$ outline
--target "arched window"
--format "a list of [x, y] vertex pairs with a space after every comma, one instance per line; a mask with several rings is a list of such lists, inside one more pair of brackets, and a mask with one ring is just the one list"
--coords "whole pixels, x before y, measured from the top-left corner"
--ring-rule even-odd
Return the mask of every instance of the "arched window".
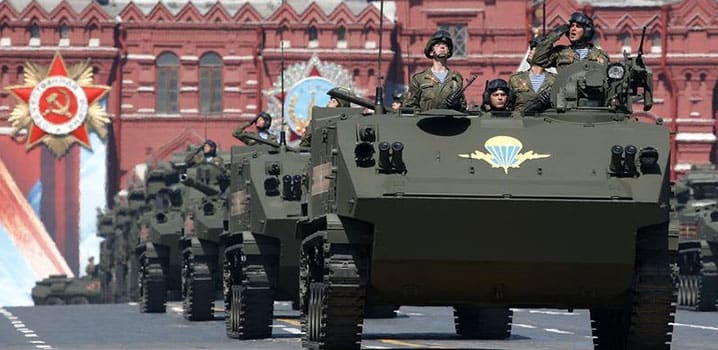
[[346, 39], [346, 29], [344, 26], [340, 26], [340, 27], [336, 29], [337, 40], [340, 41], [345, 41]]
[[309, 27], [308, 32], [308, 47], [311, 48], [315, 48], [319, 46], [318, 39], [318, 31], [316, 27], [312, 25], [312, 26]]
[[209, 52], [203, 55], [199, 60], [200, 70], [200, 113], [220, 113], [223, 111], [222, 102], [223, 87], [222, 80], [222, 59], [218, 54]]
[[653, 53], [661, 53], [661, 34], [658, 32], [654, 32], [651, 36], [650, 38], [651, 42], [651, 48], [650, 52]]
[[40, 29], [38, 25], [34, 23], [33, 24], [32, 23], [28, 29], [28, 30], [30, 34], [30, 38], [40, 38]]
[[38, 24], [34, 23], [29, 26], [27, 30], [30, 36], [29, 41], [29, 46], [40, 46], [41, 43], [40, 38], [40, 28]]
[[156, 104], [156, 113], [178, 113], [178, 83], [179, 61], [178, 57], [174, 53], [166, 52], [160, 55], [156, 61], [157, 75]]
[[630, 33], [621, 33], [619, 36], [619, 40], [622, 48], [622, 52], [626, 52], [631, 53], [632, 49], [632, 39]]
[[343, 26], [339, 26], [336, 30], [337, 44], [337, 48], [346, 48], [347, 46], [346, 33], [346, 28]]
[[65, 23], [61, 24], [60, 25], [58, 28], [59, 35], [61, 39], [65, 39], [69, 38], [69, 28]]

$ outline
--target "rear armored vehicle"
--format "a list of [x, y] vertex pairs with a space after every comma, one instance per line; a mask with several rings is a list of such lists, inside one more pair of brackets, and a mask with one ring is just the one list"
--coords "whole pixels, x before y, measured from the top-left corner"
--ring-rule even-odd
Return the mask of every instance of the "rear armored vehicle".
[[359, 110], [315, 108], [308, 179], [308, 219], [301, 224], [300, 295], [305, 348], [345, 350], [360, 348], [364, 304], [453, 306], [456, 334], [467, 339], [507, 339], [511, 333], [512, 307], [590, 308], [595, 349], [666, 349], [670, 347], [675, 295], [670, 273], [668, 160], [670, 156], [669, 131], [660, 125], [639, 122], [630, 116], [635, 96], [642, 88], [644, 109], [651, 108], [651, 77], [639, 57], [608, 65], [584, 61], [562, 67], [550, 96], [551, 108], [536, 109], [525, 117], [485, 114], [479, 117], [450, 110], [433, 110], [420, 114], [362, 116]]
[[296, 224], [303, 217], [301, 202], [305, 180], [303, 175], [310, 154], [286, 149], [285, 145], [278, 145], [257, 137], [258, 145], [232, 148], [231, 172], [232, 176], [229, 200], [229, 230], [223, 237], [225, 248], [225, 259], [224, 263], [226, 326], [228, 336], [233, 338], [254, 339], [271, 337], [271, 329], [274, 300], [292, 301], [293, 305], [298, 305], [298, 271], [299, 241], [296, 236]]
[[678, 276], [679, 291], [678, 302], [679, 306], [698, 311], [714, 311], [718, 306], [718, 176], [718, 170], [708, 169], [693, 169], [676, 183], [674, 211], [679, 233]]
[[42, 280], [37, 282], [31, 292], [31, 296], [35, 305], [52, 305], [102, 303], [101, 285], [100, 280], [92, 276], [87, 276], [80, 278], [70, 278], [64, 275], [52, 275]]
[[140, 312], [166, 312], [166, 303], [170, 295], [179, 296], [181, 288], [181, 261], [178, 246], [183, 224], [181, 209], [181, 193], [172, 187], [179, 182], [178, 172], [168, 163], [160, 161], [149, 169], [146, 176], [145, 189], [147, 195], [146, 199], [150, 209], [141, 216], [139, 223], [139, 243], [136, 248], [136, 254], [139, 265]]

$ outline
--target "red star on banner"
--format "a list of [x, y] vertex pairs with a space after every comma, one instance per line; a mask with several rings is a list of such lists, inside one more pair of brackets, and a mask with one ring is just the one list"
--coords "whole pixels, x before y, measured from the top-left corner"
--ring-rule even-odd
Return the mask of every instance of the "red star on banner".
[[[81, 81], [77, 81], [70, 77], [61, 55], [58, 51], [53, 58], [46, 76], [38, 76], [36, 69], [29, 69], [32, 79], [26, 79], [26, 85], [5, 88], [17, 97], [20, 103], [28, 107], [31, 126], [28, 134], [27, 143], [28, 149], [47, 138], [60, 139], [70, 137], [69, 141], [64, 141], [66, 145], [65, 149], [61, 149], [62, 154], [71, 143], [73, 139], [90, 149], [90, 141], [86, 125], [88, 118], [88, 107], [99, 100], [110, 90], [110, 86], [88, 85], [87, 77], [91, 78], [91, 67], [87, 66], [84, 72], [76, 76], [85, 75]], [[47, 80], [54, 77], [60, 77], [67, 78], [59, 83], [53, 83]], [[85, 119], [82, 123], [72, 123], [70, 128], [66, 125], [76, 118]], [[48, 134], [48, 128], [55, 130], [63, 130]], [[87, 103], [83, 103], [84, 109], [80, 109], [80, 100]], [[41, 121], [44, 127], [37, 126], [37, 120]], [[33, 91], [37, 96], [33, 99]], [[61, 127], [68, 128], [65, 132]], [[30, 80], [32, 85], [27, 85]], [[85, 94], [79, 97], [78, 94]]]

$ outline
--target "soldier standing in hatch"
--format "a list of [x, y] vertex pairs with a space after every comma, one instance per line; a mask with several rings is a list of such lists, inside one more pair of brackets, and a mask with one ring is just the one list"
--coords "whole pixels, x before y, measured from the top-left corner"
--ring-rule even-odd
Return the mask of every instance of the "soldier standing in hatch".
[[260, 138], [271, 142], [278, 143], [277, 137], [270, 132], [272, 118], [267, 112], [261, 112], [252, 120], [239, 127], [233, 131], [233, 136], [238, 139], [239, 139], [247, 145], [253, 145], [257, 143], [257, 141], [244, 136], [246, 135], [245, 130], [252, 125], [256, 125], [256, 133], [252, 133]]
[[[581, 12], [574, 12], [570, 17], [569, 22], [556, 28], [546, 36], [546, 38], [537, 45], [533, 59], [534, 64], [539, 65], [545, 68], [554, 67], [560, 68], [576, 61], [584, 60], [593, 61], [605, 64], [609, 64], [609, 57], [604, 51], [594, 46], [591, 42], [595, 32], [593, 20]], [[561, 45], [553, 46], [563, 35], [567, 36], [570, 42], [569, 46]]]
[[432, 67], [413, 75], [410, 83], [408, 95], [404, 103], [404, 107], [417, 109], [423, 111], [442, 107], [462, 111], [466, 110], [466, 102], [463, 92], [452, 106], [444, 106], [447, 99], [456, 91], [462, 89], [463, 85], [463, 78], [460, 73], [450, 70], [447, 66], [447, 60], [453, 55], [453, 42], [448, 31], [440, 30], [435, 33], [427, 43], [424, 52], [425, 56], [432, 60]]
[[217, 155], [217, 144], [213, 141], [208, 139], [193, 153], [189, 153], [185, 158], [185, 162], [188, 168], [199, 164], [208, 163], [214, 164], [220, 167], [224, 166], [224, 162], [221, 157]]
[[399, 112], [402, 107], [402, 100], [404, 96], [404, 94], [398, 91], [393, 94], [393, 99], [391, 105], [391, 109], [395, 111]]
[[90, 277], [96, 277], [97, 271], [96, 265], [94, 263], [94, 256], [89, 256], [87, 265], [85, 269], [86, 275]]
[[534, 63], [533, 59], [537, 45], [541, 42], [542, 37], [534, 37], [530, 42], [530, 49], [526, 59], [530, 66], [528, 70], [516, 73], [511, 76], [509, 80], [509, 85], [514, 94], [515, 98], [514, 110], [523, 112], [526, 104], [536, 99], [538, 95], [545, 92], [551, 88], [556, 78], [556, 75], [547, 71], [541, 66]]
[[502, 79], [495, 79], [488, 82], [486, 86], [486, 89], [483, 94], [483, 100], [481, 108], [481, 112], [485, 113], [496, 112], [502, 112], [511, 111], [513, 106], [514, 98], [513, 92], [511, 90], [508, 83]]

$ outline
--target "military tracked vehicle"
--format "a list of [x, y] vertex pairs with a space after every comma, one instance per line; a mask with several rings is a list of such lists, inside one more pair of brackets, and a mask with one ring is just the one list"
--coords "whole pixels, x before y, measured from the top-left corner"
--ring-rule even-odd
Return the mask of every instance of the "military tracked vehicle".
[[183, 223], [182, 234], [179, 243], [182, 260], [182, 288], [184, 315], [186, 319], [194, 321], [210, 320], [214, 318], [213, 303], [218, 292], [222, 291], [222, 280], [221, 276], [222, 256], [219, 235], [226, 230], [226, 204], [224, 193], [229, 184], [229, 179], [226, 173], [225, 164], [218, 165], [212, 162], [200, 162], [190, 167], [185, 163], [175, 161], [174, 166], [178, 169], [181, 183]]
[[669, 234], [669, 132], [664, 126], [639, 122], [631, 116], [634, 99], [642, 96], [645, 110], [651, 107], [651, 75], [639, 57], [608, 65], [582, 61], [561, 68], [550, 97], [551, 106], [520, 118], [491, 115], [473, 116], [450, 110], [433, 110], [418, 114], [362, 116], [359, 109], [314, 109], [308, 184], [308, 219], [300, 224], [298, 235], [303, 239], [300, 254], [300, 299], [305, 348], [347, 350], [360, 348], [363, 306], [368, 302], [379, 304], [453, 306], [456, 332], [463, 338], [504, 339], [511, 335], [512, 307], [590, 308], [595, 349], [669, 349], [671, 337], [675, 295], [670, 272]]
[[[296, 223], [303, 218], [301, 200], [304, 195], [304, 173], [309, 157], [309, 153], [292, 150], [257, 137], [255, 146], [232, 147], [231, 168], [232, 175], [229, 200], [229, 231], [222, 237], [226, 248], [224, 264], [226, 328], [228, 337], [244, 339], [270, 338], [274, 300], [287, 300], [298, 306], [298, 270], [299, 242], [296, 237]], [[242, 134], [249, 138], [253, 134]]]
[[179, 182], [178, 172], [172, 168], [170, 163], [160, 161], [148, 169], [145, 182], [146, 200], [151, 208], [140, 217], [139, 243], [135, 251], [139, 265], [139, 272], [140, 312], [165, 312], [168, 293], [180, 295], [181, 285], [181, 255], [178, 248], [178, 244], [181, 234], [183, 223], [181, 208], [181, 193], [172, 187]]
[[128, 185], [128, 207], [130, 211], [131, 219], [129, 226], [127, 244], [124, 248], [127, 252], [127, 266], [125, 280], [127, 281], [125, 292], [129, 301], [138, 301], [139, 297], [139, 277], [138, 273], [139, 269], [139, 264], [135, 250], [139, 241], [140, 219], [143, 214], [150, 209], [146, 202], [146, 196], [144, 184], [132, 180]]
[[718, 171], [711, 169], [693, 169], [676, 183], [675, 204], [674, 209], [679, 232], [678, 275], [679, 292], [678, 297], [679, 306], [698, 311], [714, 311], [718, 306], [718, 191]]
[[113, 257], [111, 289], [114, 302], [126, 302], [130, 299], [127, 293], [129, 280], [127, 279], [129, 262], [131, 253], [130, 246], [130, 234], [131, 228], [135, 223], [133, 212], [123, 195], [122, 198], [116, 201], [115, 206], [112, 211], [113, 215], [113, 228], [114, 232], [113, 236], [112, 251]]
[[105, 213], [98, 208], [97, 213], [97, 230], [96, 235], [104, 240], [100, 244], [100, 261], [97, 267], [97, 273], [101, 283], [102, 296], [101, 301], [104, 303], [109, 303], [113, 302], [112, 292], [111, 289], [113, 257], [112, 251], [114, 238], [113, 219], [109, 213]]
[[52, 275], [36, 283], [31, 292], [31, 296], [35, 305], [53, 305], [102, 303], [101, 280], [92, 276], [85, 276], [81, 278], [69, 278], [63, 274], [61, 275]]

